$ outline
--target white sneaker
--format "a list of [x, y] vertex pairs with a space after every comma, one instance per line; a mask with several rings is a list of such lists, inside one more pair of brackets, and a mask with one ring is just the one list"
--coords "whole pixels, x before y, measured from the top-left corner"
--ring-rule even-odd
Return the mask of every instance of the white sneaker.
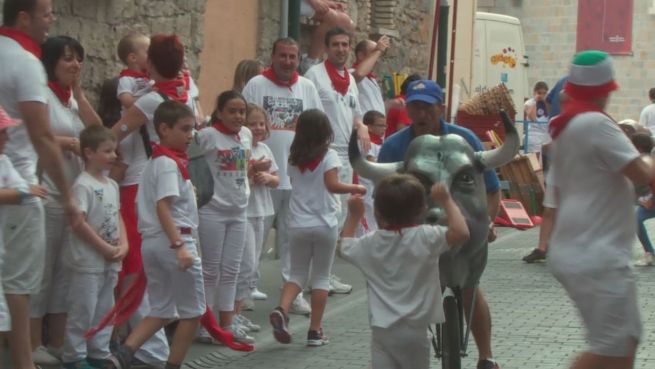
[[268, 297], [266, 293], [259, 291], [256, 287], [252, 292], [250, 296], [252, 300], [266, 300]]
[[645, 253], [642, 257], [642, 258], [638, 260], [635, 264], [637, 266], [643, 267], [644, 266], [652, 266], [655, 264], [654, 259], [654, 255], [651, 253]]
[[216, 340], [214, 340], [206, 329], [202, 327], [200, 327], [196, 336], [194, 340], [195, 342], [205, 344], [214, 344]]
[[243, 300], [241, 304], [241, 309], [245, 311], [254, 311], [255, 309], [255, 304], [253, 300], [249, 298], [244, 300]]
[[47, 348], [43, 346], [38, 346], [32, 353], [32, 358], [34, 363], [46, 366], [57, 366], [61, 364], [59, 359], [49, 352]]
[[341, 282], [340, 278], [333, 274], [331, 276], [330, 274], [329, 285], [329, 293], [332, 294], [347, 294], [351, 293], [352, 289], [352, 286], [348, 284]]
[[289, 309], [289, 314], [305, 315], [309, 315], [311, 312], [311, 307], [309, 303], [304, 299], [302, 293], [299, 293], [292, 303]]
[[244, 316], [239, 314], [240, 315], [235, 315], [234, 320], [238, 325], [242, 327], [244, 331], [249, 332], [258, 332], [261, 330], [261, 326], [252, 322], [251, 320]]
[[234, 341], [239, 342], [237, 343], [247, 344], [251, 345], [255, 343], [255, 339], [252, 337], [247, 335], [247, 333], [235, 322], [233, 322], [231, 326], [226, 330], [230, 331], [233, 335]]

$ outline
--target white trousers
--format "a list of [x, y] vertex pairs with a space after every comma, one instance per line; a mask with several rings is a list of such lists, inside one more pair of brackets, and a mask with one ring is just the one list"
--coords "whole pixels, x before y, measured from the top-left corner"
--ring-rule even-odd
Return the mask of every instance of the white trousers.
[[45, 259], [45, 219], [44, 210], [41, 200], [27, 204], [21, 205], [4, 205], [7, 216], [5, 221], [3, 234], [5, 249], [4, 261], [2, 271], [2, 280], [5, 294], [34, 295], [40, 291], [43, 278]]
[[[347, 157], [340, 157], [342, 166], [339, 170], [339, 180], [341, 183], [352, 184], [353, 182], [353, 170], [349, 162]], [[339, 197], [341, 205], [340, 211], [337, 216], [339, 221], [338, 225], [338, 229], [341, 230], [345, 221], [348, 211], [348, 205], [347, 205], [350, 194], [340, 194]]]
[[200, 218], [199, 235], [202, 257], [202, 266], [206, 299], [209, 304], [215, 304], [216, 311], [233, 311], [237, 288], [237, 281], [245, 244], [246, 224], [247, 223], [245, 210], [220, 214], [206, 206], [200, 209]]
[[334, 258], [338, 233], [337, 227], [319, 226], [318, 227], [296, 228], [290, 228], [290, 256], [291, 266], [289, 282], [293, 282], [303, 290], [309, 280], [313, 289], [329, 290], [329, 277]]
[[86, 273], [71, 271], [70, 276], [70, 287], [68, 297], [70, 303], [68, 311], [68, 318], [66, 323], [65, 342], [62, 355], [62, 362], [67, 363], [77, 362], [88, 357], [95, 359], [107, 359], [110, 355], [109, 347], [113, 326], [107, 326], [88, 341], [83, 337], [89, 328], [95, 327], [114, 305], [114, 290], [118, 277], [118, 272], [114, 270], [108, 270], [100, 273]]
[[[148, 339], [139, 349], [135, 354], [135, 358], [145, 363], [154, 368], [163, 369], [168, 359], [170, 351], [167, 338], [164, 329], [160, 329], [157, 333]], [[129, 327], [134, 328], [143, 319], [148, 316], [151, 310], [150, 307], [149, 296], [146, 292], [139, 307], [129, 319]]]
[[372, 369], [429, 369], [430, 347], [427, 335], [427, 326], [421, 327], [417, 327], [411, 326], [401, 321], [387, 328], [371, 327], [372, 331], [372, 341], [371, 345], [372, 359]]
[[264, 217], [248, 217], [245, 243], [239, 274], [237, 286], [237, 300], [248, 299], [252, 291], [256, 288], [259, 277], [259, 267], [263, 244], [264, 222]]
[[71, 275], [70, 267], [64, 263], [65, 258], [64, 253], [70, 245], [73, 235], [65, 211], [55, 200], [46, 202], [45, 207], [45, 233], [46, 239], [44, 275], [42, 284], [39, 293], [30, 298], [31, 318], [41, 318], [48, 314], [66, 313], [68, 309], [67, 301]]
[[[4, 254], [4, 242], [0, 238], [0, 332], [7, 332], [11, 330], [11, 320], [8, 309], [2, 284], [2, 270]], [[0, 227], [3, 225], [0, 223]], [[0, 222], [2, 219], [0, 217]]]
[[283, 190], [275, 189], [271, 189], [271, 194], [275, 215], [268, 217], [265, 219], [263, 240], [267, 239], [267, 237], [273, 224], [275, 224], [276, 230], [275, 245], [277, 256], [282, 260], [282, 277], [284, 282], [288, 281], [290, 269], [289, 248], [288, 223], [289, 205], [292, 190], [288, 189]]

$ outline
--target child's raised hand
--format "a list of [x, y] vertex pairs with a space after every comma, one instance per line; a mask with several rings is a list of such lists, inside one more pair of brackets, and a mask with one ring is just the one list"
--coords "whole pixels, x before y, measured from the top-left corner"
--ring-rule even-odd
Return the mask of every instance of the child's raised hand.
[[354, 195], [365, 195], [366, 193], [366, 189], [363, 185], [355, 184], [354, 186], [353, 184], [353, 189], [351, 190], [351, 194]]
[[356, 195], [351, 195], [348, 200], [348, 208], [349, 214], [353, 217], [357, 219], [361, 219], [364, 215], [365, 208], [364, 205], [364, 200], [362, 196]]
[[46, 198], [48, 194], [48, 192], [46, 188], [42, 186], [38, 185], [31, 185], [29, 189], [29, 191], [30, 195], [42, 198]]
[[194, 259], [190, 252], [184, 247], [179, 247], [176, 252], [176, 256], [178, 264], [178, 266], [181, 270], [185, 270], [189, 268], [193, 265]]
[[430, 195], [432, 200], [437, 204], [442, 205], [452, 198], [446, 185], [442, 183], [436, 183], [432, 186]]

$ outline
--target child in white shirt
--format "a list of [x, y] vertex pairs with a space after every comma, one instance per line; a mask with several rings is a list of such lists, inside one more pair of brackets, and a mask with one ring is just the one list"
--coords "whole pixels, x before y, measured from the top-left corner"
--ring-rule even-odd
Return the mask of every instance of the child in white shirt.
[[120, 206], [118, 184], [102, 173], [111, 168], [116, 158], [116, 140], [111, 130], [103, 126], [95, 125], [84, 129], [80, 134], [80, 150], [85, 163], [85, 169], [73, 184], [72, 191], [80, 209], [85, 217], [85, 221], [73, 227], [74, 237], [66, 251], [71, 277], [68, 294], [69, 308], [62, 359], [64, 368], [104, 367], [106, 361], [110, 355], [109, 344], [113, 327], [106, 327], [87, 341], [84, 335], [89, 329], [99, 324], [101, 320], [111, 309], [114, 303], [114, 292], [122, 259], [127, 255], [128, 245], [124, 226], [119, 212]]
[[[370, 149], [366, 155], [366, 160], [376, 162], [384, 140], [384, 135], [387, 127], [386, 118], [383, 114], [375, 110], [370, 110], [364, 114], [363, 122], [368, 128], [370, 140]], [[360, 183], [365, 186], [367, 191], [364, 197], [365, 211], [365, 215], [360, 224], [358, 235], [374, 231], [378, 229], [373, 210], [373, 195], [374, 185], [372, 181], [362, 177], [358, 177]]]
[[187, 171], [188, 158], [186, 150], [192, 139], [195, 122], [194, 115], [185, 104], [169, 100], [160, 104], [154, 115], [154, 124], [161, 143], [153, 145], [153, 154], [146, 166], [140, 180], [137, 201], [139, 228], [143, 238], [142, 249], [144, 268], [147, 278], [147, 293], [150, 303], [150, 312], [133, 330], [124, 343], [111, 358], [113, 366], [118, 369], [129, 369], [134, 353], [152, 336], [172, 320], [179, 320], [165, 369], [179, 369], [197, 329], [200, 318], [205, 312], [206, 306], [200, 258], [193, 235], [198, 226], [198, 215], [194, 190]]
[[[254, 104], [248, 104], [246, 124], [253, 134], [253, 144], [251, 156], [250, 167], [248, 174], [251, 190], [247, 210], [248, 225], [246, 235], [245, 247], [238, 278], [236, 317], [243, 327], [249, 328], [253, 331], [259, 330], [258, 326], [252, 323], [245, 317], [240, 315], [241, 301], [249, 298], [255, 292], [264, 294], [256, 289], [259, 276], [259, 262], [264, 241], [264, 220], [268, 217], [274, 215], [273, 204], [270, 189], [279, 185], [278, 168], [274, 160], [272, 152], [266, 144], [262, 142], [270, 136], [271, 127], [268, 115], [262, 107]], [[254, 167], [267, 167], [269, 169], [253, 170]]]
[[[234, 320], [237, 291], [237, 280], [244, 250], [247, 220], [246, 214], [250, 190], [247, 172], [252, 149], [252, 132], [245, 126], [247, 103], [240, 93], [230, 90], [220, 94], [217, 99], [216, 109], [212, 114], [212, 125], [199, 131], [197, 135], [198, 146], [204, 153], [214, 181], [214, 193], [211, 200], [200, 209], [199, 239], [202, 252], [203, 273], [208, 305], [215, 305], [219, 313], [219, 323], [221, 327], [233, 333], [235, 341], [246, 344], [254, 344], [254, 339], [246, 334]], [[199, 338], [205, 339], [205, 332], [201, 330]]]
[[334, 136], [328, 117], [322, 112], [316, 109], [311, 109], [302, 113], [298, 119], [295, 136], [291, 146], [288, 171], [292, 184], [289, 219], [290, 261], [290, 279], [284, 284], [279, 305], [269, 316], [275, 338], [278, 342], [286, 344], [291, 343], [291, 336], [288, 330], [288, 312], [291, 303], [305, 286], [309, 278], [312, 282], [311, 303], [312, 311], [310, 325], [307, 337], [307, 346], [321, 346], [329, 342], [323, 331], [321, 324], [328, 296], [330, 272], [335, 252], [338, 230], [338, 214], [341, 207], [337, 194], [365, 194], [366, 190], [363, 185], [343, 183], [339, 181], [339, 170], [342, 165], [335, 150], [329, 148]]
[[137, 99], [142, 96], [151, 91], [152, 87], [151, 81], [147, 73], [147, 54], [150, 43], [150, 38], [145, 35], [138, 33], [130, 33], [119, 41], [117, 53], [126, 68], [120, 72], [117, 91], [117, 97], [121, 102], [123, 109], [127, 109], [132, 106]]
[[426, 333], [427, 325], [444, 322], [439, 271], [439, 256], [446, 251], [469, 240], [469, 232], [465, 220], [444, 184], [434, 184], [430, 193], [431, 200], [442, 207], [447, 217], [448, 226], [420, 225], [427, 208], [423, 184], [413, 176], [397, 174], [384, 179], [377, 185], [375, 195], [375, 213], [380, 229], [359, 238], [354, 238], [357, 226], [364, 214], [364, 206], [362, 197], [351, 197], [348, 204], [349, 213], [344, 226], [339, 251], [341, 257], [358, 267], [366, 277], [368, 293], [370, 323], [372, 330], [372, 369], [400, 368], [413, 369], [429, 369], [430, 348]]

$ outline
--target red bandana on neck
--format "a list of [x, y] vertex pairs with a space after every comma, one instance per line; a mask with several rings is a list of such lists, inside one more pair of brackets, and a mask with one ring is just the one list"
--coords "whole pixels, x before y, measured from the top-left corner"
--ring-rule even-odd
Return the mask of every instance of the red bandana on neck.
[[318, 166], [322, 161], [325, 155], [323, 154], [324, 155], [320, 155], [306, 163], [297, 166], [301, 173], [304, 173], [307, 169], [311, 172], [313, 172]]
[[187, 91], [189, 91], [191, 86], [190, 77], [191, 79], [190, 74], [188, 71], [184, 71], [183, 74], [183, 78], [186, 88]]
[[390, 225], [383, 227], [380, 228], [388, 231], [392, 231], [397, 233], [402, 234], [402, 229], [407, 228], [411, 228], [419, 226], [419, 224], [401, 224], [397, 225]]
[[374, 144], [381, 145], [383, 144], [383, 137], [370, 133], [369, 132], [370, 142]]
[[120, 72], [120, 77], [129, 77], [145, 79], [150, 79], [148, 74], [147, 72], [130, 70], [129, 69], [125, 69]]
[[176, 150], [159, 145], [155, 143], [151, 143], [152, 147], [152, 157], [153, 159], [161, 156], [165, 156], [175, 161], [182, 176], [186, 180], [190, 179], [187, 168], [189, 162], [189, 158], [186, 152]]
[[225, 126], [223, 122], [219, 121], [216, 121], [212, 123], [212, 127], [214, 128], [221, 133], [228, 136], [232, 137], [238, 142], [240, 142], [240, 138], [239, 133], [236, 133], [231, 130]]
[[[372, 71], [366, 75], [366, 77], [374, 81], [378, 80], [377, 79], [377, 77]], [[360, 65], [358, 64], [360, 63], [356, 62], [352, 64], [352, 68], [355, 69]]]
[[40, 45], [36, 42], [28, 35], [22, 32], [15, 29], [4, 26], [0, 27], [0, 36], [8, 37], [12, 39], [18, 43], [23, 49], [33, 54], [36, 58], [41, 59], [42, 51]]
[[343, 70], [344, 74], [345, 75], [341, 76], [333, 64], [329, 60], [325, 60], [324, 64], [328, 75], [332, 83], [334, 89], [343, 96], [345, 96], [348, 90], [350, 82], [350, 76], [344, 65]]
[[268, 79], [276, 85], [281, 87], [285, 87], [291, 90], [292, 86], [298, 81], [299, 75], [297, 71], [295, 71], [291, 79], [287, 81], [280, 80], [274, 72], [272, 67], [270, 67], [265, 69], [261, 74]]
[[49, 87], [57, 97], [62, 104], [66, 107], [70, 107], [70, 102], [72, 94], [72, 88], [66, 88], [62, 87], [59, 83], [52, 81], [48, 81], [48, 85]]
[[571, 100], [564, 105], [563, 112], [551, 120], [549, 126], [549, 131], [554, 141], [561, 134], [571, 120], [577, 115], [588, 112], [599, 112], [607, 115], [601, 108], [596, 105], [589, 102], [578, 100]]
[[180, 102], [186, 104], [188, 97], [186, 84], [183, 78], [180, 78], [171, 80], [156, 82], [153, 87], [154, 90], [162, 93], [168, 96], [172, 100]]

